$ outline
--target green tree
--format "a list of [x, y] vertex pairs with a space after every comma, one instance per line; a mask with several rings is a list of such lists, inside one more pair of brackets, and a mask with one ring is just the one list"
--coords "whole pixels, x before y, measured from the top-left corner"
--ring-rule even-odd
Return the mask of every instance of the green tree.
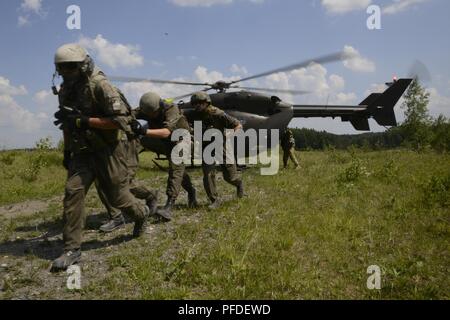
[[431, 142], [432, 148], [440, 152], [446, 152], [450, 151], [450, 119], [448, 119], [442, 115], [440, 115], [433, 123], [432, 125], [433, 137]]
[[405, 100], [401, 107], [405, 110], [405, 120], [401, 126], [405, 144], [416, 150], [419, 150], [429, 145], [432, 139], [432, 135], [431, 126], [432, 120], [428, 112], [429, 94], [420, 84], [416, 78], [409, 87], [405, 95]]

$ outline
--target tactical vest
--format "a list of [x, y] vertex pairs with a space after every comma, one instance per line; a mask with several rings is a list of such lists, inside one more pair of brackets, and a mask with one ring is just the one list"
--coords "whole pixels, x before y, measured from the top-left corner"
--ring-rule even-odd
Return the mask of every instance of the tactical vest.
[[[102, 82], [107, 80], [104, 74], [96, 67], [93, 74], [87, 78], [87, 81], [81, 81], [73, 85], [69, 88], [65, 88], [63, 84], [60, 94], [60, 105], [67, 106], [78, 110], [85, 116], [102, 118], [103, 117], [112, 116], [105, 113], [104, 109], [97, 100], [95, 94], [95, 87]], [[91, 128], [87, 130], [77, 130], [70, 133], [69, 145], [69, 149], [76, 154], [78, 153], [91, 152], [115, 145], [121, 140], [126, 140], [128, 132], [123, 131], [125, 128], [121, 129], [105, 130]], [[131, 117], [131, 107], [121, 91], [115, 88], [120, 97], [122, 103], [127, 110], [127, 114]]]

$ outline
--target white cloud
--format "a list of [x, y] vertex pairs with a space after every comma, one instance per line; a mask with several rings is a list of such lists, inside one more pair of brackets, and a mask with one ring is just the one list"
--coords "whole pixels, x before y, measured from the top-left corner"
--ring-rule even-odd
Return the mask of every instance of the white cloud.
[[133, 45], [116, 43], [116, 44], [110, 42], [99, 33], [94, 39], [82, 36], [79, 41], [80, 45], [93, 52], [98, 61], [114, 69], [118, 67], [134, 67], [144, 65], [144, 58], [139, 52], [139, 47]]
[[342, 105], [352, 105], [356, 103], [357, 99], [357, 97], [355, 93], [343, 93], [341, 92], [337, 94], [336, 95], [334, 99], [333, 104]]
[[0, 77], [0, 95], [5, 95], [9, 96], [18, 95], [26, 95], [27, 93], [27, 89], [22, 85], [18, 86], [18, 87], [11, 85], [10, 80], [1, 76]]
[[34, 95], [34, 100], [41, 104], [43, 104], [47, 102], [49, 98], [53, 96], [52, 92], [49, 90], [42, 90], [38, 92]]
[[24, 108], [17, 103], [11, 96], [7, 95], [0, 95], [0, 126], [7, 126], [12, 127], [16, 130], [25, 132], [30, 133], [40, 129], [42, 122], [48, 118], [46, 114], [41, 112], [36, 114], [29, 111]]
[[22, 16], [22, 15], [18, 17], [18, 26], [20, 27], [30, 24], [29, 17], [30, 16]]
[[245, 75], [248, 74], [248, 70], [245, 67], [237, 65], [238, 64], [233, 64], [230, 68], [230, 70], [232, 73]]
[[429, 100], [430, 98], [429, 106], [428, 106], [430, 114], [435, 117], [439, 116], [441, 114], [447, 117], [450, 117], [450, 97], [444, 96], [440, 94], [436, 88], [430, 88], [426, 90], [430, 93]]
[[345, 80], [340, 76], [333, 74], [329, 77], [330, 86], [334, 89], [336, 90], [340, 90], [344, 88], [345, 86]]
[[57, 95], [56, 97], [51, 90], [41, 90], [34, 94], [33, 100], [37, 103], [36, 109], [38, 112], [42, 112], [47, 114], [52, 115], [56, 112], [57, 109], [59, 104]]
[[365, 91], [365, 95], [367, 96], [372, 93], [383, 93], [387, 88], [386, 84], [382, 83], [373, 83], [375, 84], [371, 84], [368, 90]]
[[[234, 2], [234, 0], [169, 0], [172, 4], [183, 7], [210, 7], [216, 5], [226, 5], [230, 4]], [[264, 0], [246, 0], [252, 3], [259, 4], [264, 2]]]
[[339, 14], [347, 13], [348, 12], [352, 11], [365, 9], [370, 5], [371, 1], [372, 0], [321, 0], [321, 3], [328, 13]]
[[57, 100], [53, 95], [53, 102], [48, 92], [44, 93], [44, 90], [39, 92], [34, 95], [35, 101], [38, 101], [38, 105], [34, 105], [33, 111], [24, 107], [16, 101], [15, 96], [23, 96], [28, 94], [24, 85], [16, 86], [12, 85], [9, 79], [0, 76], [0, 147], [32, 147], [39, 138], [51, 135], [57, 137], [60, 135], [56, 127], [53, 127], [51, 114], [56, 111], [57, 104]]
[[344, 48], [344, 53], [352, 57], [354, 57], [353, 58], [343, 61], [344, 66], [349, 69], [356, 72], [374, 72], [376, 69], [375, 63], [367, 58], [364, 57], [359, 53], [360, 52], [351, 46], [347, 45]]
[[215, 71], [208, 71], [207, 67], [201, 66], [199, 66], [195, 69], [194, 74], [195, 76], [198, 81], [203, 82], [213, 83], [219, 81], [219, 80], [228, 81], [232, 81], [240, 79], [241, 78], [237, 76], [229, 77], [225, 77], [221, 72]]
[[42, 8], [42, 0], [24, 0], [21, 5], [21, 9], [22, 9], [25, 11], [33, 12], [36, 14], [40, 15], [43, 13]]
[[276, 89], [289, 89], [310, 91], [310, 94], [299, 96], [294, 96], [290, 94], [277, 94], [280, 98], [288, 102], [304, 104], [348, 104], [355, 103], [357, 98], [355, 94], [342, 92], [345, 87], [345, 81], [341, 76], [334, 74], [329, 76], [326, 68], [319, 64], [313, 64], [307, 68], [303, 68], [289, 72], [284, 72], [271, 75], [260, 81], [254, 85], [261, 87], [266, 87]]
[[395, 1], [391, 4], [384, 7], [382, 12], [385, 14], [395, 14], [404, 11], [413, 6], [422, 3], [429, 1], [430, 0], [393, 0]]
[[19, 9], [22, 14], [20, 14], [17, 21], [17, 25], [20, 27], [23, 27], [27, 25], [31, 25], [31, 16], [36, 15], [43, 19], [47, 16], [47, 12], [44, 11], [42, 5], [42, 0], [23, 0]]

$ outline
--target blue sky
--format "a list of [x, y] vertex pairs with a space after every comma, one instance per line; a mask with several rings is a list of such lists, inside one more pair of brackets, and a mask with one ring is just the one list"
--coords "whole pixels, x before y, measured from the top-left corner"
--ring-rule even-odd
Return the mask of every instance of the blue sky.
[[[56, 143], [61, 133], [52, 125], [52, 116], [57, 106], [57, 98], [50, 93], [54, 51], [61, 45], [70, 42], [78, 42], [85, 46], [98, 64], [108, 75], [115, 75], [202, 81], [211, 81], [242, 77], [344, 49], [358, 53], [358, 58], [346, 65], [337, 63], [275, 75], [244, 84], [268, 87], [313, 90], [313, 94], [295, 97], [280, 95], [285, 100], [295, 103], [358, 103], [372, 90], [379, 91], [384, 89], [382, 84], [394, 75], [407, 76], [410, 65], [418, 59], [426, 65], [433, 79], [427, 85], [431, 94], [430, 110], [433, 115], [443, 114], [450, 118], [450, 42], [448, 34], [450, 30], [450, 2], [443, 0], [312, 0], [308, 1], [288, 0], [128, 0], [65, 1], [57, 0], [9, 0], [0, 2], [0, 38], [2, 43], [0, 65], [0, 148], [30, 147], [41, 137], [50, 136]], [[135, 105], [144, 91], [155, 90], [165, 96], [173, 96], [193, 91], [192, 88], [136, 83], [118, 85]], [[350, 125], [337, 119], [299, 119], [291, 121], [291, 126], [312, 128], [338, 133], [357, 133]], [[367, 15], [366, 8], [371, 4], [380, 5], [382, 30], [369, 30], [366, 26]], [[81, 8], [81, 30], [68, 30], [66, 8], [73, 3]], [[402, 111], [397, 104], [396, 112], [398, 119], [402, 119]], [[374, 131], [385, 130], [370, 122]]]

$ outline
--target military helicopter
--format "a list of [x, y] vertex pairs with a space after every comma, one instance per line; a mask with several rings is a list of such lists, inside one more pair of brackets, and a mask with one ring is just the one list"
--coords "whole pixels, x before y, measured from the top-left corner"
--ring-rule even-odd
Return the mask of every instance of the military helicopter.
[[[120, 82], [144, 82], [193, 86], [201, 86], [206, 87], [197, 91], [205, 91], [216, 90], [216, 93], [210, 94], [213, 105], [225, 111], [232, 116], [240, 120], [245, 130], [250, 129], [275, 129], [284, 130], [293, 118], [326, 117], [340, 117], [342, 121], [349, 121], [356, 130], [370, 131], [368, 119], [373, 118], [380, 126], [396, 126], [397, 122], [393, 108], [413, 80], [412, 78], [395, 79], [391, 82], [385, 84], [389, 87], [382, 93], [372, 93], [358, 105], [296, 105], [283, 101], [277, 95], [270, 95], [254, 92], [259, 91], [275, 93], [286, 93], [294, 95], [310, 93], [309, 91], [246, 87], [238, 85], [238, 83], [282, 72], [308, 67], [315, 63], [323, 64], [350, 59], [354, 58], [346, 52], [338, 52], [287, 66], [229, 82], [223, 81], [218, 81], [214, 83], [204, 83], [138, 78], [126, 77], [109, 77], [110, 80]], [[145, 137], [141, 141], [146, 149], [162, 154], [161, 143], [156, 139]], [[175, 102], [180, 99], [179, 106], [187, 116], [194, 110], [190, 103], [181, 100], [193, 94], [192, 93], [172, 98]], [[227, 92], [230, 89], [240, 89], [240, 91]]]

